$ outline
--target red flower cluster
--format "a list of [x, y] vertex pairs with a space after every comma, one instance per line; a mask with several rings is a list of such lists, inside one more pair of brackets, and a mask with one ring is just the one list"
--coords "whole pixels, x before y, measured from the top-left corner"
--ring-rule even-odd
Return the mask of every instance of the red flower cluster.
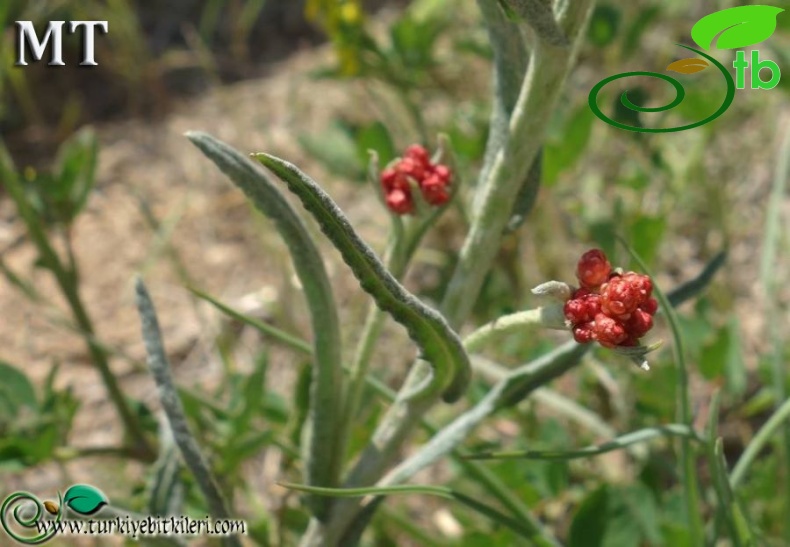
[[435, 206], [444, 205], [450, 198], [449, 187], [452, 175], [450, 169], [445, 165], [431, 163], [428, 152], [424, 147], [415, 144], [407, 147], [404, 157], [382, 171], [380, 178], [388, 208], [395, 213], [401, 215], [412, 213], [415, 206], [410, 179], [417, 183], [426, 202]]
[[578, 263], [576, 274], [581, 286], [566, 303], [564, 307], [564, 314], [571, 326], [575, 340], [580, 343], [589, 343], [597, 340], [603, 347], [628, 346], [637, 346], [639, 338], [645, 335], [653, 326], [653, 316], [657, 310], [657, 301], [651, 297], [652, 283], [650, 277], [633, 272], [621, 274], [612, 270], [611, 266], [603, 252], [597, 249], [592, 249], [583, 254]]

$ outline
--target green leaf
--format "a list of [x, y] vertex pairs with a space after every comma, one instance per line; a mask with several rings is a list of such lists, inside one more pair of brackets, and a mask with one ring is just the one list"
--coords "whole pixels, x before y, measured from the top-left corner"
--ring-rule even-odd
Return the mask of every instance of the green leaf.
[[404, 67], [413, 73], [417, 70], [429, 68], [433, 64], [432, 53], [434, 44], [443, 26], [443, 22], [439, 19], [427, 19], [423, 21], [418, 21], [408, 14], [391, 26], [391, 38], [394, 52]]
[[668, 299], [671, 303], [675, 304], [689, 300], [707, 288], [717, 271], [723, 266], [726, 261], [727, 255], [727, 250], [718, 252], [705, 267], [699, 275], [692, 279], [677, 286], [672, 292]]
[[532, 539], [534, 535], [530, 529], [517, 520], [502, 513], [498, 510], [474, 498], [452, 489], [440, 486], [420, 485], [399, 485], [379, 487], [347, 488], [321, 488], [289, 483], [278, 483], [285, 488], [321, 495], [336, 497], [359, 497], [371, 495], [381, 496], [390, 495], [424, 494], [436, 496], [457, 501], [500, 524], [504, 525], [524, 537]]
[[543, 173], [543, 179], [546, 185], [553, 185], [561, 172], [572, 167], [585, 152], [595, 117], [588, 105], [586, 103], [570, 113], [560, 134], [550, 139], [544, 148]]
[[365, 165], [369, 159], [369, 149], [376, 152], [380, 165], [385, 166], [396, 157], [396, 150], [390, 134], [385, 125], [377, 121], [361, 128], [356, 135], [357, 155], [361, 165]]
[[89, 485], [79, 484], [70, 487], [64, 494], [63, 501], [70, 509], [82, 515], [91, 515], [97, 512], [103, 506], [108, 504], [109, 500], [99, 489]]
[[699, 357], [699, 364], [700, 370], [706, 378], [710, 380], [722, 376], [726, 378], [728, 391], [736, 395], [742, 394], [746, 386], [746, 373], [741, 350], [737, 319], [732, 318], [727, 325], [717, 330], [715, 339], [704, 348]]
[[729, 530], [731, 539], [736, 547], [744, 547], [757, 545], [752, 533], [750, 524], [746, 518], [734, 493], [727, 472], [727, 466], [723, 451], [723, 440], [718, 437], [709, 449], [709, 463], [719, 504], [719, 509]]
[[547, 450], [533, 450], [510, 452], [472, 454], [466, 457], [470, 459], [519, 459], [542, 460], [565, 460], [585, 458], [627, 448], [632, 445], [663, 437], [678, 436], [676, 437], [696, 438], [695, 432], [683, 424], [669, 424], [669, 425], [645, 428], [619, 436], [607, 442], [573, 451]]
[[194, 287], [187, 287], [194, 295], [208, 302], [232, 319], [239, 321], [254, 328], [263, 334], [268, 336], [301, 353], [312, 355], [312, 349], [309, 343], [295, 336], [235, 310], [212, 296]]
[[406, 328], [410, 336], [419, 346], [422, 351], [422, 357], [432, 365], [434, 373], [432, 388], [442, 392], [445, 400], [449, 402], [457, 400], [465, 390], [471, 376], [469, 359], [457, 335], [438, 312], [427, 306], [404, 288], [387, 270], [369, 246], [363, 242], [341, 210], [317, 184], [293, 165], [271, 155], [260, 153], [253, 156], [283, 180], [317, 221], [325, 234], [335, 246], [360, 283], [361, 287], [374, 298], [378, 306]]
[[[288, 202], [263, 171], [246, 157], [228, 145], [204, 133], [190, 132], [186, 136], [237, 185], [241, 188], [259, 210], [272, 219], [288, 248], [310, 309], [314, 341], [314, 363], [311, 394], [309, 430], [306, 438], [309, 445], [306, 466], [308, 484], [328, 486], [338, 484], [342, 447], [336, 442], [342, 406], [341, 399], [343, 388], [341, 341], [337, 310], [328, 276], [321, 256], [303, 222]], [[321, 502], [312, 508], [320, 515], [327, 507]]]
[[709, 50], [718, 36], [716, 47], [720, 49], [731, 49], [747, 47], [764, 41], [774, 33], [777, 25], [777, 16], [785, 9], [764, 5], [750, 5], [730, 8], [713, 13], [702, 18], [694, 26], [691, 31], [692, 38], [702, 49]]
[[577, 509], [571, 524], [568, 540], [568, 547], [599, 547], [603, 545], [603, 541], [607, 526], [607, 508], [609, 500], [609, 493], [608, 488], [605, 484], [587, 496]]
[[610, 488], [606, 519], [607, 523], [603, 544], [607, 547], [639, 546], [644, 545], [659, 545], [661, 541], [661, 533], [658, 524], [658, 509], [655, 496], [646, 486], [640, 483], [614, 488]]
[[[14, 420], [19, 414], [21, 407], [27, 407], [33, 410], [38, 410], [38, 405], [34, 387], [28, 378], [22, 371], [6, 362], [0, 360], [0, 403], [5, 403], [0, 405], [0, 424]], [[3, 412], [4, 408], [8, 410], [8, 415]]]
[[631, 226], [630, 235], [633, 247], [638, 250], [645, 263], [652, 264], [653, 260], [656, 255], [662, 240], [666, 226], [666, 219], [663, 217], [640, 216]]
[[97, 139], [92, 129], [86, 128], [76, 133], [59, 148], [55, 166], [53, 184], [51, 188], [59, 205], [64, 209], [65, 218], [59, 219], [68, 222], [74, 219], [84, 207], [94, 185], [98, 151]]
[[599, 47], [603, 47], [609, 45], [616, 37], [622, 17], [621, 11], [617, 8], [607, 5], [600, 5], [595, 8], [590, 21], [587, 37], [590, 42]]
[[365, 159], [360, 160], [352, 129], [340, 122], [330, 124], [322, 133], [316, 135], [308, 134], [299, 135], [298, 140], [303, 150], [318, 160], [332, 173], [339, 176], [356, 180], [360, 180], [364, 174]]

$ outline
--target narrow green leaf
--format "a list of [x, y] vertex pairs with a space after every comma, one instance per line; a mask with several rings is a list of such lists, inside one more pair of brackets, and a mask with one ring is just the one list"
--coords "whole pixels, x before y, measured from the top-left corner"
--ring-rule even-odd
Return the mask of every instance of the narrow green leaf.
[[94, 186], [96, 168], [98, 156], [98, 146], [96, 136], [92, 129], [86, 128], [79, 131], [63, 144], [58, 151], [54, 173], [54, 191], [62, 195], [58, 199], [66, 210], [67, 217], [61, 220], [70, 221], [83, 209]]
[[723, 250], [716, 254], [712, 260], [706, 265], [702, 272], [694, 278], [676, 287], [667, 297], [668, 301], [673, 305], [677, 305], [682, 302], [690, 300], [695, 296], [701, 293], [709, 285], [717, 271], [725, 264], [727, 256], [727, 251]]
[[719, 510], [728, 526], [731, 539], [735, 547], [744, 547], [757, 545], [747, 521], [735, 497], [727, 475], [727, 466], [723, 451], [723, 440], [718, 437], [709, 449], [709, 462], [715, 490], [719, 503]]
[[363, 165], [368, 162], [369, 156], [369, 151], [372, 150], [376, 153], [381, 165], [386, 165], [396, 157], [396, 152], [394, 144], [390, 134], [385, 125], [377, 121], [361, 128], [356, 135], [357, 154], [360, 162]]
[[310, 134], [299, 135], [298, 140], [302, 148], [305, 152], [319, 161], [333, 174], [347, 178], [356, 179], [361, 179], [364, 174], [364, 161], [359, 158], [358, 147], [351, 128], [339, 122], [335, 122], [320, 134], [316, 135]]
[[694, 431], [682, 424], [669, 424], [669, 425], [645, 428], [619, 436], [612, 440], [599, 444], [572, 451], [540, 451], [532, 450], [513, 452], [491, 452], [467, 455], [466, 458], [479, 460], [492, 459], [567, 460], [585, 458], [627, 448], [629, 446], [659, 438], [676, 436], [696, 439], [697, 437]]
[[509, 528], [523, 537], [532, 539], [534, 535], [530, 529], [515, 519], [504, 514], [498, 510], [474, 498], [447, 487], [427, 485], [400, 485], [380, 487], [348, 488], [325, 488], [313, 487], [291, 483], [279, 483], [282, 487], [313, 494], [335, 497], [351, 497], [401, 495], [419, 494], [436, 496], [457, 501], [465, 505], [496, 522]]
[[737, 489], [744, 478], [749, 467], [756, 461], [757, 457], [760, 453], [770, 441], [772, 436], [778, 431], [786, 421], [790, 420], [790, 399], [786, 399], [757, 432], [747, 446], [734, 468], [730, 476], [730, 482], [733, 489]]
[[263, 334], [269, 336], [287, 346], [295, 350], [308, 355], [312, 355], [312, 348], [309, 343], [297, 337], [282, 330], [237, 311], [206, 293], [194, 287], [187, 287], [194, 295], [206, 301], [231, 318], [246, 324], [254, 328]]
[[[263, 171], [246, 157], [231, 147], [204, 133], [190, 132], [186, 136], [237, 185], [241, 188], [259, 210], [273, 220], [291, 255], [295, 270], [302, 284], [311, 314], [315, 360], [312, 379], [309, 430], [306, 437], [308, 458], [306, 464], [307, 482], [312, 485], [330, 486], [338, 483], [341, 464], [337, 439], [342, 406], [343, 385], [340, 328], [334, 299], [326, 270], [318, 250], [301, 219]], [[317, 500], [314, 510], [322, 515], [328, 508], [323, 502]]]
[[712, 46], [718, 36], [715, 46], [719, 49], [733, 49], [747, 47], [761, 42], [769, 38], [776, 30], [778, 14], [784, 11], [784, 9], [766, 5], [748, 5], [735, 7], [718, 11], [704, 17], [695, 24], [691, 31], [692, 38], [702, 49], [709, 50]]
[[[672, 306], [672, 302], [660, 287], [656, 284], [653, 292], [667, 318], [673, 338], [673, 352], [676, 368], [677, 385], [676, 390], [677, 396], [676, 410], [677, 420], [689, 427], [693, 427], [693, 419], [689, 383], [689, 372], [685, 357], [682, 337], [676, 312]], [[681, 474], [684, 490], [688, 523], [692, 538], [695, 543], [701, 543], [704, 535], [701, 518], [697, 510], [699, 503], [699, 495], [698, 476], [696, 472], [694, 452], [689, 438], [681, 438]], [[620, 242], [626, 249], [633, 259], [646, 274], [650, 275], [650, 270], [641, 258], [621, 237]], [[712, 266], [708, 265], [707, 270]]]
[[290, 190], [298, 196], [304, 206], [317, 220], [322, 230], [336, 247], [360, 283], [361, 287], [373, 297], [380, 308], [387, 312], [407, 329], [411, 338], [419, 345], [423, 358], [430, 362], [434, 370], [433, 387], [442, 392], [445, 400], [451, 402], [457, 400], [464, 392], [471, 375], [469, 360], [457, 335], [438, 312], [424, 304], [401, 285], [387, 270], [369, 246], [362, 241], [340, 209], [316, 183], [291, 164], [273, 156], [261, 153], [253, 156], [287, 184]]

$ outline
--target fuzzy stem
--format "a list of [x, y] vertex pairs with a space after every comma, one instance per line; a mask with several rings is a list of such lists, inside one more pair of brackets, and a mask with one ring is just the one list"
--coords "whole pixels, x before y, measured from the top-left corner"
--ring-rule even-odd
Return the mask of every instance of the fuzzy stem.
[[508, 125], [507, 139], [494, 157], [489, 171], [484, 171], [485, 178], [481, 181], [473, 213], [471, 229], [462, 248], [460, 257], [443, 302], [442, 310], [450, 324], [456, 329], [468, 316], [479, 294], [485, 277], [492, 265], [509, 218], [503, 211], [510, 211], [521, 187], [520, 181], [525, 180], [539, 150], [555, 104], [561, 92], [564, 81], [575, 59], [575, 54], [593, 4], [593, 0], [582, 0], [565, 4], [567, 9], [558, 16], [560, 26], [568, 37], [573, 37], [573, 46], [568, 48], [554, 46], [536, 39], [531, 55], [529, 64], [519, 97]]
[[[492, 264], [509, 217], [504, 211], [509, 212], [542, 143], [543, 135], [566, 76], [575, 59], [575, 54], [593, 4], [593, 0], [565, 3], [557, 18], [559, 26], [574, 44], [571, 48], [557, 47], [537, 40], [531, 55], [526, 75], [519, 85], [518, 97], [509, 120], [500, 120], [500, 124], [507, 123], [507, 133], [492, 127], [492, 134], [503, 141], [499, 150], [489, 145], [487, 152], [492, 158], [490, 170], [484, 169], [484, 177], [480, 184], [471, 228], [449, 287], [442, 308], [450, 325], [456, 328], [466, 320], [481, 289], [484, 278]], [[378, 426], [371, 442], [350, 474], [345, 486], [352, 487], [374, 483], [397, 455], [400, 446], [419, 422], [420, 418], [438, 401], [438, 394], [413, 398], [409, 396], [431, 376], [427, 363], [419, 361], [413, 366], [398, 397]], [[301, 545], [336, 545], [358, 513], [360, 501], [351, 499], [339, 500], [327, 524], [311, 526]], [[500, 58], [496, 63], [497, 81], [505, 81], [508, 71], [521, 70], [520, 59]], [[499, 13], [498, 25], [502, 27], [501, 14], [494, 6], [496, 0], [479, 0], [488, 24], [491, 13]], [[507, 111], [508, 98], [498, 98], [498, 105]], [[492, 39], [496, 48], [498, 34], [492, 25]], [[519, 32], [517, 25], [510, 25], [510, 36]]]

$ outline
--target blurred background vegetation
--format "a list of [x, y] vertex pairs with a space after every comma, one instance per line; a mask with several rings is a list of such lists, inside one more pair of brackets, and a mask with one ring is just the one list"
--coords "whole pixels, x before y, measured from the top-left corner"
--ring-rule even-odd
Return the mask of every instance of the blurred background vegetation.
[[[448, 134], [457, 155], [461, 183], [471, 188], [485, 150], [490, 104], [490, 45], [473, 1], [177, 0], [165, 3], [142, 0], [7, 0], [0, 5], [0, 134], [26, 190], [20, 194], [0, 185], [2, 221], [16, 236], [0, 253], [7, 260], [27, 244], [46, 260], [15, 269], [2, 262], [1, 293], [23, 293], [32, 310], [60, 305], [73, 316], [60, 322], [63, 334], [84, 341], [93, 361], [123, 359], [100, 339], [80, 308], [99, 310], [102, 300], [81, 302], [79, 253], [73, 253], [73, 225], [104, 182], [96, 175], [104, 134], [125, 119], [142, 120], [153, 132], [186, 102], [242, 81], [261, 81], [292, 70], [291, 55], [317, 52], [303, 83], [338, 82], [348, 90], [347, 103], [319, 130], [307, 129], [296, 110], [290, 136], [297, 161], [324, 174], [341, 202], [378, 207], [364, 181], [370, 148], [386, 163], [412, 141], [435, 145], [437, 132]], [[629, 70], [660, 70], [684, 53], [675, 43], [690, 43], [689, 30], [702, 15], [744, 2], [713, 0], [696, 2], [641, 0], [629, 3], [598, 2], [578, 62], [555, 115], [543, 150], [542, 185], [534, 213], [507, 237], [475, 311], [479, 322], [534, 305], [528, 289], [546, 279], [570, 280], [574, 258], [591, 245], [603, 248], [620, 265], [630, 264], [612, 236], [621, 233], [642, 256], [666, 289], [692, 277], [721, 250], [728, 250], [728, 264], [702, 298], [681, 310], [682, 331], [693, 378], [694, 411], [703, 425], [711, 392], [722, 389], [721, 430], [727, 462], [732, 467], [774, 408], [785, 400], [788, 320], [788, 236], [784, 134], [790, 126], [790, 73], [773, 92], [739, 91], [731, 109], [717, 121], [695, 130], [664, 137], [618, 131], [596, 120], [587, 106], [587, 93], [602, 77]], [[241, 322], [225, 321], [212, 341], [211, 359], [222, 363], [209, 388], [183, 383], [186, 408], [241, 514], [253, 522], [253, 544], [291, 545], [307, 521], [294, 496], [245, 482], [254, 462], [275, 465], [277, 477], [293, 475], [305, 402], [266, 375], [278, 363], [301, 363], [301, 356], [271, 357], [266, 343], [238, 356], [248, 344]], [[656, 443], [651, 449], [570, 462], [496, 462], [486, 465], [571, 546], [687, 545], [673, 445]], [[669, 350], [655, 356], [649, 375], [603, 350], [593, 352], [585, 366], [538, 397], [499, 415], [466, 445], [470, 450], [569, 449], [631, 430], [673, 421], [676, 379]], [[25, 364], [0, 362], [0, 473], [4, 484], [26, 484], [36, 466], [96, 455], [72, 453], [74, 416], [88, 411], [56, 376], [58, 359], [44, 358], [36, 366], [46, 371], [44, 383], [27, 378]], [[370, 545], [515, 545], [514, 533], [464, 509], [430, 500], [391, 500], [374, 522]], [[790, 544], [790, 434], [765, 448], [739, 490], [739, 498], [764, 545]], [[38, 62], [23, 70], [13, 66], [14, 21], [109, 20], [110, 33], [97, 39], [98, 68], [76, 68], [78, 39], [68, 36], [63, 54], [70, 66], [54, 69]], [[438, 298], [451, 271], [469, 214], [461, 207], [438, 223], [409, 276], [410, 287], [429, 301]], [[698, 119], [720, 101], [724, 89], [714, 74], [680, 76], [689, 93], [684, 104], [660, 120], [665, 126]], [[522, 363], [554, 346], [561, 337], [509, 337], [491, 357], [506, 366]], [[145, 210], [150, 229], [164, 241], [160, 260], [177, 264], [184, 284], [201, 274], [178, 260], [178, 245], [168, 245], [167, 216], [154, 207]], [[790, 68], [790, 15], [781, 15], [778, 32], [759, 48], [762, 56]], [[278, 302], [264, 319], [275, 325], [304, 326], [289, 308], [299, 291], [281, 280]], [[403, 368], [396, 341], [380, 350], [378, 376], [397, 387]], [[147, 472], [139, 471], [120, 489], [127, 507], [148, 508]], [[139, 398], [120, 402], [149, 437], [157, 431], [151, 408]], [[354, 452], [362, 448], [383, 407], [371, 399], [354, 434]], [[662, 104], [668, 92], [659, 82], [639, 82], [631, 97]], [[150, 454], [132, 441], [120, 444], [115, 461], [150, 461]], [[442, 479], [471, 491], [476, 487], [455, 464], [441, 468]], [[605, 97], [616, 116], [635, 124], [651, 122], [617, 110], [616, 92]], [[187, 507], [199, 515], [202, 501], [185, 477]], [[42, 267], [56, 279], [57, 291], [28, 273]], [[383, 213], [360, 215], [385, 234]], [[492, 378], [478, 377], [470, 398], [478, 399]], [[6, 337], [20, 336], [17, 324], [0, 323]], [[361, 310], [359, 295], [351, 291], [340, 299]], [[701, 511], [710, 517], [712, 494], [704, 490]], [[437, 409], [436, 422], [446, 421], [455, 410]], [[303, 400], [306, 373], [293, 380]], [[247, 214], [243, 219], [262, 232], [261, 221]], [[707, 464], [700, 460], [697, 470], [706, 485]], [[40, 224], [20, 213], [25, 202]]]

